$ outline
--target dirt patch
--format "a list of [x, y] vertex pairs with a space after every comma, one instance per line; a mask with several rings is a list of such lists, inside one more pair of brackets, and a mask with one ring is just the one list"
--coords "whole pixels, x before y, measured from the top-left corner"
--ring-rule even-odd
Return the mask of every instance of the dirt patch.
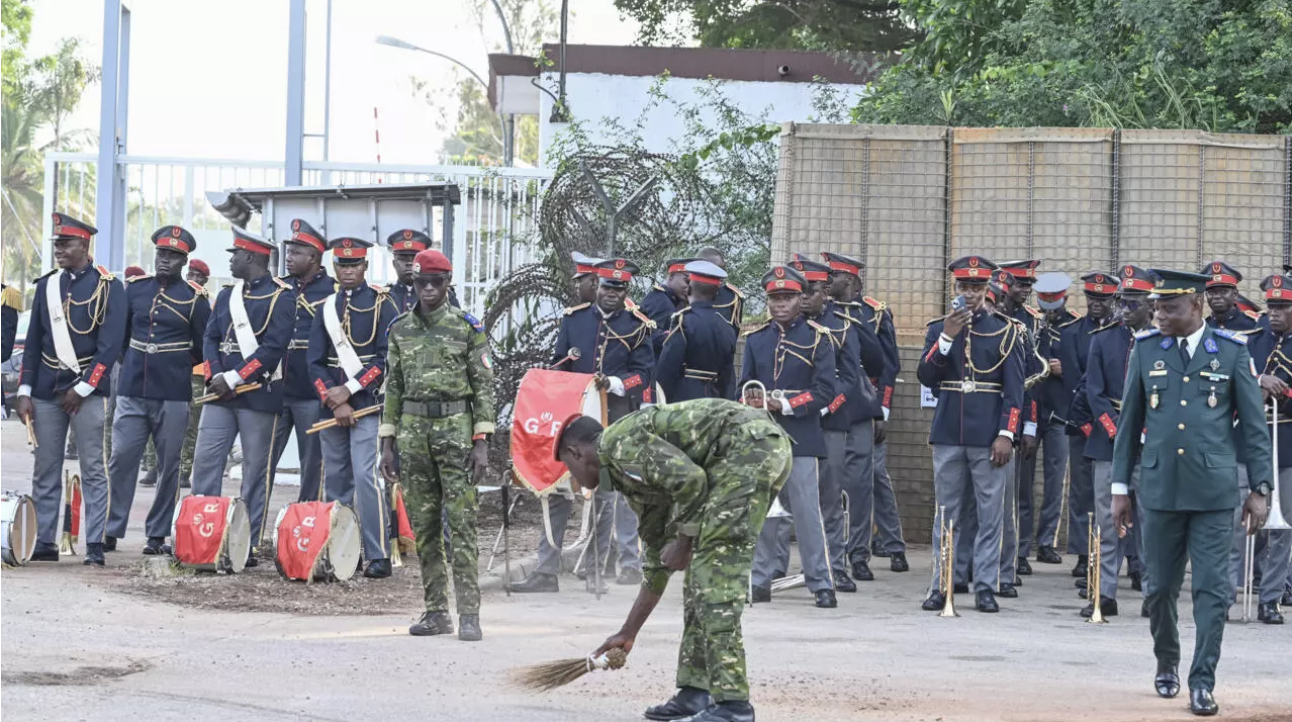
[[0, 677], [5, 684], [36, 686], [85, 686], [98, 684], [146, 671], [152, 667], [150, 663], [139, 661], [132, 661], [128, 665], [119, 667], [99, 666], [83, 666], [69, 672], [44, 672], [40, 671], [4, 672]]

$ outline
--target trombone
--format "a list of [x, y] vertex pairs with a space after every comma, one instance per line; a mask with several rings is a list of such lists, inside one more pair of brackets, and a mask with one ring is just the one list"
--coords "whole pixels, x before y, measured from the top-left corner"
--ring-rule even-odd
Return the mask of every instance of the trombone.
[[945, 600], [939, 617], [959, 617], [954, 606], [954, 571], [955, 559], [954, 520], [947, 518], [945, 505], [940, 505], [938, 516], [938, 523], [940, 531], [940, 547], [938, 551], [941, 568], [940, 577], [937, 581], [937, 588], [943, 593]]
[[[1263, 531], [1287, 530], [1292, 529], [1282, 513], [1280, 497], [1279, 474], [1279, 459], [1278, 436], [1279, 418], [1278, 399], [1272, 399], [1271, 424], [1273, 478], [1270, 499], [1271, 508], [1265, 524], [1262, 528]], [[1245, 541], [1243, 582], [1242, 620], [1250, 623], [1254, 604], [1253, 596], [1256, 534], [1248, 534]]]
[[1101, 590], [1102, 535], [1100, 527], [1093, 522], [1094, 513], [1088, 513], [1088, 545], [1087, 584], [1087, 597], [1092, 603], [1092, 613], [1086, 623], [1103, 624], [1108, 622], [1102, 614], [1100, 588]]

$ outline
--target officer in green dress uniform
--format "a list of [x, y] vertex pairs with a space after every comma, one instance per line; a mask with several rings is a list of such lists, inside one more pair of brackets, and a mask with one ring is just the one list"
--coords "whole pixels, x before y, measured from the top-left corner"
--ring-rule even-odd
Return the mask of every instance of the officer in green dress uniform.
[[1212, 695], [1232, 583], [1228, 573], [1232, 511], [1238, 503], [1236, 442], [1231, 432], [1236, 416], [1247, 455], [1250, 491], [1243, 506], [1250, 534], [1264, 524], [1272, 475], [1270, 438], [1266, 432], [1257, 374], [1243, 336], [1207, 326], [1203, 320], [1204, 290], [1208, 275], [1152, 269], [1159, 277], [1149, 298], [1156, 301], [1156, 329], [1138, 333], [1127, 367], [1120, 427], [1144, 432], [1116, 434], [1113, 458], [1113, 522], [1121, 535], [1133, 524], [1128, 489], [1137, 453], [1140, 458], [1139, 501], [1144, 509], [1144, 543], [1148, 573], [1156, 582], [1146, 594], [1157, 665], [1155, 688], [1160, 697], [1174, 697], [1179, 691], [1177, 601], [1187, 563], [1191, 563], [1194, 618], [1197, 630], [1194, 655], [1189, 674], [1190, 710], [1197, 715], [1214, 715], [1219, 709]]

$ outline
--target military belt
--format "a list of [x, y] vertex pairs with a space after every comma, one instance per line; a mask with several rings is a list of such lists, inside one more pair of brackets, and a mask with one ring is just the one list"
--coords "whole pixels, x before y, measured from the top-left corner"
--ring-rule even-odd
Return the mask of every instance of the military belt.
[[[42, 360], [46, 366], [54, 369], [65, 370], [70, 370], [68, 367], [64, 366], [58, 358], [42, 353]], [[84, 367], [94, 360], [94, 356], [81, 357], [77, 359], [78, 364]]]
[[191, 346], [191, 342], [185, 341], [181, 342], [161, 343], [145, 342], [132, 338], [129, 342], [130, 348], [148, 354], [154, 354], [180, 352], [186, 352], [190, 350]]
[[718, 376], [717, 372], [695, 369], [686, 368], [682, 373], [685, 378], [707, 382], [715, 382]]
[[404, 414], [429, 418], [441, 418], [463, 413], [468, 410], [468, 402], [464, 400], [443, 402], [429, 401], [406, 401], [402, 403], [402, 413]]
[[970, 393], [994, 393], [999, 394], [1002, 390], [1002, 385], [998, 383], [964, 380], [962, 381], [945, 381], [941, 383], [939, 387], [941, 391], [947, 391], [965, 394]]
[[307, 350], [309, 347], [309, 339], [293, 339], [288, 345], [288, 350]]
[[221, 343], [219, 347], [220, 353], [227, 355], [236, 353], [240, 353], [240, 347], [236, 341], [227, 341]]

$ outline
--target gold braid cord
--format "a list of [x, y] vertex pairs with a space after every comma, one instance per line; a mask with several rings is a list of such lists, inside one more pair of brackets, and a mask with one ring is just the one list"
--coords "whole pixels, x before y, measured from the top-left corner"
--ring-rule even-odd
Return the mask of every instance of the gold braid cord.
[[[79, 335], [88, 335], [101, 325], [106, 316], [107, 304], [107, 291], [111, 278], [100, 276], [95, 291], [90, 298], [83, 301], [74, 301], [71, 297], [70, 290], [63, 303], [64, 316], [71, 331]], [[71, 308], [75, 306], [87, 306], [95, 303], [93, 310], [89, 312], [90, 318], [90, 325], [84, 330], [76, 328], [72, 320]]]

